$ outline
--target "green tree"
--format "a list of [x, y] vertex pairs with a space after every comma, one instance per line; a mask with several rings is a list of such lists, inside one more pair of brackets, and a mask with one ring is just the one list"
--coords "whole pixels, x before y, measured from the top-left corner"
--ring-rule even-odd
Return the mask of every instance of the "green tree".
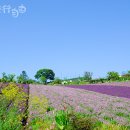
[[7, 82], [8, 78], [5, 72], [3, 72], [2, 75], [2, 77], [1, 81], [3, 82]]
[[8, 75], [4, 72], [3, 71], [2, 76], [1, 82], [15, 82], [15, 78], [14, 80], [15, 77], [15, 74], [8, 74]]
[[22, 74], [21, 72], [20, 76], [17, 77], [18, 84], [19, 83], [23, 83], [24, 84], [28, 83], [29, 78], [26, 72], [27, 71], [22, 71]]
[[84, 74], [84, 78], [87, 82], [88, 81], [92, 80], [92, 77], [93, 73], [91, 72], [85, 72]]
[[125, 73], [123, 73], [121, 78], [124, 80], [130, 80], [130, 70]]
[[15, 82], [15, 78], [14, 80], [15, 76], [15, 74], [9, 74], [7, 77], [7, 81], [10, 82]]
[[54, 70], [48, 69], [41, 69], [39, 70], [38, 70], [35, 76], [36, 79], [41, 81], [42, 83], [47, 84], [47, 80], [54, 80], [55, 74], [53, 71]]
[[44, 84], [46, 84], [46, 78], [43, 76], [40, 77], [40, 82]]
[[107, 79], [110, 80], [114, 80], [112, 81], [119, 80], [119, 73], [118, 72], [110, 71], [112, 72], [108, 72], [107, 75]]

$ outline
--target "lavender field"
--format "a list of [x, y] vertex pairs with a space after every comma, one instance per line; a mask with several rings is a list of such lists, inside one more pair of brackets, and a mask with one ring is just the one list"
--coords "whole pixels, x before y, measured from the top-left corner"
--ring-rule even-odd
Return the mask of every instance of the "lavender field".
[[[68, 107], [72, 107], [75, 111], [84, 113], [90, 115], [96, 119], [107, 124], [108, 123], [117, 123], [121, 125], [130, 126], [130, 99], [129, 91], [130, 93], [130, 88], [126, 87], [124, 88], [119, 86], [114, 88], [111, 86], [105, 86], [107, 85], [99, 86], [94, 85], [94, 89], [93, 86], [84, 86], [78, 87], [80, 86], [67, 86], [69, 87], [63, 86], [54, 86], [34, 85], [30, 85], [30, 97], [35, 96], [42, 97], [43, 95], [48, 99], [49, 103], [49, 105], [53, 107], [58, 110], [67, 108]], [[31, 115], [34, 111], [29, 106], [29, 111]], [[31, 107], [31, 99], [29, 103]], [[36, 112], [37, 114], [36, 109], [35, 109], [35, 114]], [[87, 91], [89, 90], [94, 90], [92, 91]], [[97, 92], [101, 92], [102, 93], [97, 93]], [[110, 96], [113, 95], [115, 96]]]
[[125, 84], [121, 83], [120, 84], [118, 83], [108, 83], [104, 84], [102, 84], [88, 85], [73, 86], [75, 85], [67, 86], [65, 86], [71, 88], [82, 89], [92, 91], [101, 93], [113, 96], [128, 98], [130, 99], [130, 86], [127, 82], [127, 86], [125, 86], [126, 82]]
[[[130, 81], [127, 81], [123, 82], [114, 82], [108, 83], [110, 82], [102, 83], [102, 84], [103, 85], [107, 85], [116, 86], [123, 86], [130, 87]], [[96, 85], [102, 85], [98, 84]]]

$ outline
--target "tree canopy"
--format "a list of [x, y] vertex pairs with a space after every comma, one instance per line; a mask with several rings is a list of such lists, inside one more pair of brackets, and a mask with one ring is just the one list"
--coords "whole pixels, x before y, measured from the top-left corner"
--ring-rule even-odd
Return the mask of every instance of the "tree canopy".
[[28, 75], [27, 75], [26, 71], [22, 71], [22, 74], [21, 72], [20, 76], [17, 77], [18, 83], [27, 83], [29, 79]]
[[49, 80], [54, 80], [55, 74], [53, 71], [54, 70], [48, 69], [40, 69], [40, 71], [39, 69], [34, 77], [38, 80], [41, 80], [39, 81], [46, 84], [48, 79]]
[[118, 72], [110, 71], [112, 72], [108, 72], [107, 75], [108, 80], [114, 80], [112, 81], [117, 80], [119, 79], [119, 73]]
[[88, 81], [92, 80], [92, 77], [93, 73], [91, 72], [86, 71], [85, 73], [84, 71], [84, 78], [87, 82]]

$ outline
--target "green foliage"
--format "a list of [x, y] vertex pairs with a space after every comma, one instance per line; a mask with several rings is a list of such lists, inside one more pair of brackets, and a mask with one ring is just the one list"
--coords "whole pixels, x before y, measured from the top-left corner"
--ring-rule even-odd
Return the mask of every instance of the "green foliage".
[[13, 107], [10, 108], [9, 111], [5, 111], [7, 112], [3, 114], [3, 118], [1, 119], [0, 120], [0, 129], [3, 130], [21, 130], [22, 126], [22, 121], [21, 123], [22, 118], [20, 114], [17, 113], [19, 113], [18, 108], [17, 108], [13, 106]]
[[128, 72], [123, 74], [122, 73], [121, 80], [126, 81], [126, 80], [130, 80], [130, 71], [126, 71]]
[[119, 73], [118, 72], [110, 71], [112, 72], [108, 72], [107, 75], [107, 79], [109, 80], [116, 81], [114, 80], [119, 80]]
[[14, 83], [10, 83], [9, 85], [2, 89], [2, 95], [9, 101], [13, 101], [13, 103], [14, 105], [19, 107], [23, 105], [24, 105], [26, 104], [22, 104], [25, 103], [27, 98], [28, 98], [28, 96], [24, 91], [23, 93], [23, 89], [19, 87], [15, 84]]
[[2, 77], [1, 81], [3, 82], [7, 82], [8, 78], [5, 72], [3, 72], [2, 75]]
[[56, 84], [62, 84], [62, 80], [58, 78], [57, 78], [51, 83]]
[[99, 79], [94, 79], [88, 82], [94, 84], [99, 83], [103, 83], [107, 82], [107, 79], [103, 78], [97, 78]]
[[32, 119], [28, 127], [33, 130], [43, 130], [41, 129], [48, 130], [93, 130], [94, 126], [94, 121], [89, 117], [85, 116], [85, 115], [80, 113], [76, 113], [71, 111], [65, 110], [67, 111], [62, 110], [58, 110], [54, 115], [47, 115], [43, 117], [45, 118], [36, 117]]
[[60, 130], [66, 129], [65, 128], [69, 123], [68, 113], [63, 110], [58, 110], [60, 111], [57, 111], [55, 118], [56, 124]]
[[6, 75], [5, 71], [4, 73], [3, 71], [2, 76], [1, 82], [5, 82], [3, 83], [8, 82], [15, 82], [15, 78], [14, 80], [15, 77], [15, 74], [10, 74]]
[[41, 118], [35, 117], [37, 118], [33, 118], [28, 126], [27, 130], [28, 129], [31, 130], [29, 129], [34, 130], [39, 130], [44, 128], [44, 120]]
[[68, 83], [71, 85], [79, 85], [80, 84], [80, 80], [75, 80], [71, 82]]
[[19, 88], [14, 84], [9, 84], [8, 86], [3, 89], [2, 88], [2, 93], [7, 99], [8, 100], [14, 100], [12, 99], [16, 98], [17, 95], [19, 91]]
[[[69, 110], [63, 111], [64, 110], [60, 110], [58, 111], [57, 112], [55, 118], [55, 120], [57, 128], [59, 128], [61, 130], [93, 130], [94, 126], [95, 120], [92, 120], [89, 116], [88, 118], [85, 114], [74, 112], [73, 110]], [[56, 118], [57, 116], [57, 120]]]
[[99, 83], [103, 83], [107, 82], [107, 79], [103, 78], [99, 78], [98, 81]]
[[27, 82], [27, 84], [32, 84], [36, 83], [36, 81], [32, 79], [28, 79]]
[[92, 77], [93, 73], [91, 72], [85, 72], [84, 74], [84, 78], [87, 82], [88, 81], [92, 80]]
[[54, 110], [54, 108], [49, 106], [48, 101], [48, 100], [44, 95], [39, 97], [35, 96], [31, 96], [30, 99], [30, 106], [29, 111], [30, 109], [31, 113], [29, 116], [30, 121], [27, 123], [29, 123], [26, 129], [28, 130], [32, 129], [30, 130], [52, 130], [49, 128], [52, 128], [53, 124], [52, 118], [48, 118], [50, 117], [46, 116], [46, 112], [50, 112], [50, 111]]
[[9, 74], [8, 77], [8, 82], [15, 82], [14, 77], [15, 79], [15, 74]]
[[26, 130], [59, 130], [55, 128], [55, 125], [51, 119], [52, 118], [46, 117], [43, 118], [45, 119], [38, 117], [34, 117], [36, 118], [33, 118], [27, 127]]
[[27, 71], [22, 71], [22, 74], [21, 72], [20, 76], [17, 77], [18, 84], [19, 83], [26, 84], [28, 82], [29, 78], [26, 72]]
[[93, 130], [128, 130], [128, 128], [123, 126], [112, 124], [105, 124], [101, 123], [103, 124], [99, 127], [97, 127]]
[[112, 124], [117, 124], [117, 123], [113, 118], [106, 116], [104, 116], [104, 120], [108, 121]]
[[55, 110], [54, 109], [54, 107], [50, 106], [48, 106], [47, 111], [47, 112]]
[[[89, 114], [89, 116], [85, 114], [81, 113], [74, 112], [72, 109], [67, 109], [65, 110], [56, 110], [58, 111], [52, 110], [54, 111], [50, 113], [52, 114], [45, 113], [47, 114], [44, 114], [43, 118], [39, 116], [35, 116], [31, 121], [28, 126], [27, 130], [31, 130], [29, 129], [36, 130], [128, 130], [128, 128], [124, 126], [122, 126], [115, 124], [111, 124], [111, 121], [110, 124], [105, 124], [101, 122], [96, 119], [92, 118]], [[109, 120], [109, 118], [106, 119]]]
[[2, 95], [0, 95], [0, 130], [21, 130], [22, 128], [22, 121], [23, 117], [25, 117], [24, 113], [22, 111], [21, 113], [21, 108], [23, 108], [26, 104], [27, 93], [26, 95], [23, 91], [23, 90], [14, 84], [12, 83], [9, 84], [9, 85], [2, 89]]
[[69, 115], [70, 121], [71, 127], [72, 125], [73, 130], [93, 130], [94, 126], [95, 120], [90, 117], [87, 116], [87, 115], [80, 113], [71, 112]]
[[48, 80], [43, 76], [40, 77], [40, 82], [44, 84], [46, 84], [46, 80]]
[[47, 81], [48, 80], [54, 80], [55, 74], [53, 71], [54, 70], [48, 69], [42, 69], [38, 70], [35, 76], [35, 78], [43, 82], [45, 82], [46, 85]]

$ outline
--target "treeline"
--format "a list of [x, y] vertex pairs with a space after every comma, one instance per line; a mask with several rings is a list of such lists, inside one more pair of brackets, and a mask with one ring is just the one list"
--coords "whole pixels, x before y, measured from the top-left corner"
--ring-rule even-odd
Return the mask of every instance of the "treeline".
[[65, 80], [64, 83], [65, 84], [89, 84], [98, 83], [113, 82], [129, 81], [130, 79], [130, 70], [124, 73], [120, 74], [117, 72], [113, 71], [107, 72], [106, 77], [102, 78], [95, 78], [94, 80], [93, 75], [93, 73], [91, 72], [85, 72], [83, 76], [81, 77], [74, 78]]
[[102, 83], [109, 82], [113, 82], [117, 81], [118, 82], [122, 81], [126, 81], [130, 80], [130, 71], [125, 72], [127, 73], [119, 74], [118, 72], [112, 71], [111, 72], [107, 72], [106, 77], [105, 78], [101, 78], [93, 79], [89, 80], [90, 83]]
[[42, 69], [38, 70], [34, 77], [35, 77], [35, 80], [30, 78], [28, 77], [30, 76], [28, 76], [26, 71], [22, 71], [22, 73], [18, 76], [17, 76], [14, 74], [7, 74], [4, 72], [2, 73], [2, 77], [0, 78], [0, 82], [6, 83], [9, 82], [7, 83], [11, 82], [15, 83], [28, 84], [33, 84], [35, 83], [39, 84], [37, 83], [47, 84], [49, 82], [54, 80], [55, 74], [53, 71], [54, 70], [48, 69]]
[[18, 76], [17, 76], [14, 74], [7, 74], [4, 72], [2, 73], [2, 77], [0, 78], [0, 82], [4, 82], [3, 83], [7, 82], [11, 82], [25, 84], [46, 84], [44, 85], [48, 84], [52, 85], [59, 84], [66, 85], [71, 84], [69, 85], [77, 84], [100, 83], [111, 82], [115, 82], [115, 81], [119, 82], [122, 81], [126, 81], [130, 80], [130, 70], [122, 74], [118, 74], [120, 73], [114, 71], [108, 72], [107, 73], [105, 78], [98, 78], [94, 79], [93, 77], [93, 73], [91, 72], [87, 72], [89, 71], [84, 72], [83, 76], [81, 77], [74, 78], [70, 79], [64, 79], [64, 80], [59, 78], [55, 78], [55, 74], [53, 70], [49, 69], [42, 69], [38, 70], [34, 76], [35, 79], [28, 78], [30, 77], [28, 76], [26, 71], [22, 71], [20, 75]]
[[7, 83], [11, 82], [15, 83], [28, 84], [36, 82], [35, 80], [29, 78], [26, 72], [27, 71], [22, 71], [22, 72], [19, 76], [15, 77], [17, 76], [14, 74], [7, 74], [4, 72], [2, 73], [2, 77], [0, 78], [0, 82]]

